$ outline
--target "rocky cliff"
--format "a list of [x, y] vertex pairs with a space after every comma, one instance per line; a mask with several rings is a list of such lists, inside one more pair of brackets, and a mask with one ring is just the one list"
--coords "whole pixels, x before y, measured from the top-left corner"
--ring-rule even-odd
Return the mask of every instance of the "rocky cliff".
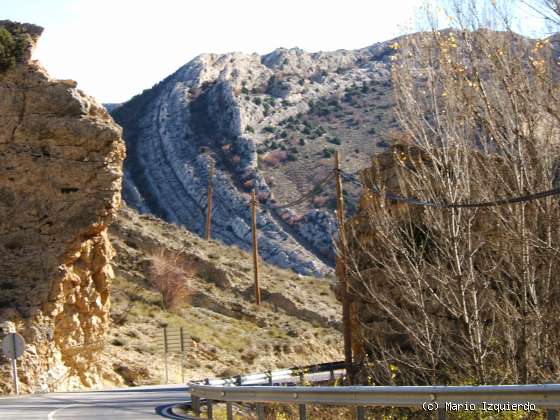
[[[0, 337], [15, 328], [27, 341], [26, 353], [20, 361], [19, 377], [25, 391], [40, 389], [60, 390], [83, 386], [93, 386], [102, 382], [102, 372], [97, 360], [98, 350], [108, 327], [109, 289], [112, 272], [109, 263], [114, 253], [107, 238], [107, 226], [119, 205], [124, 152], [121, 131], [101, 105], [76, 87], [76, 82], [51, 79], [39, 63], [31, 60], [31, 51], [42, 31], [39, 27], [0, 21], [4, 41], [17, 40], [26, 50], [17, 52], [0, 74], [0, 321], [4, 327]], [[11, 385], [8, 360], [0, 356], [0, 392], [9, 392]]]
[[[112, 111], [116, 121], [123, 126], [129, 154], [125, 163], [124, 198], [129, 205], [144, 213], [152, 213], [170, 222], [180, 224], [199, 234], [204, 233], [209, 159], [216, 161], [213, 237], [248, 250], [251, 243], [248, 194], [255, 185], [261, 205], [258, 218], [261, 252], [266, 261], [304, 274], [322, 275], [332, 271], [333, 257], [332, 239], [336, 232], [334, 213], [334, 185], [329, 185], [311, 201], [286, 209], [275, 208], [306, 193], [332, 170], [332, 156], [335, 149], [342, 151], [344, 169], [353, 174], [368, 163], [370, 154], [378, 145], [376, 134], [392, 126], [389, 57], [392, 51], [388, 42], [360, 50], [310, 54], [298, 49], [280, 49], [264, 56], [235, 53], [222, 55], [202, 54], [159, 84]], [[348, 185], [350, 208], [357, 199], [359, 186], [356, 177], [350, 177]]]

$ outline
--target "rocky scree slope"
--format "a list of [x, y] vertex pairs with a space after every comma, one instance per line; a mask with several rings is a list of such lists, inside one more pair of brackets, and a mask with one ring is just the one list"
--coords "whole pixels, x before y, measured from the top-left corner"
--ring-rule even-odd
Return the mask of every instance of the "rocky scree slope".
[[[156, 384], [164, 382], [163, 353], [156, 343], [164, 327], [183, 327], [188, 341], [187, 354], [183, 361], [185, 380], [231, 375], [338, 360], [341, 356], [340, 309], [331, 287], [333, 281], [303, 276], [266, 264], [262, 264], [262, 306], [258, 309], [254, 306], [251, 257], [236, 246], [226, 246], [216, 241], [206, 241], [182, 227], [166, 223], [150, 215], [139, 215], [136, 211], [125, 207], [119, 213], [109, 230], [109, 236], [117, 252], [114, 261], [115, 277], [111, 291], [111, 324], [102, 359], [119, 377], [117, 384]], [[194, 277], [188, 281], [188, 298], [172, 310], [162, 307], [161, 296], [150, 280], [154, 257], [163, 252], [179, 254], [181, 263], [185, 262], [194, 268]], [[182, 381], [180, 355], [170, 355], [170, 382], [177, 383]]]
[[[24, 337], [27, 343], [25, 355], [19, 361], [19, 377], [24, 391], [45, 390], [62, 390], [100, 384], [104, 376], [97, 358], [100, 348], [98, 344], [107, 330], [109, 322], [109, 288], [112, 271], [109, 263], [114, 253], [107, 237], [107, 227], [120, 203], [124, 146], [119, 128], [101, 105], [78, 89], [75, 82], [51, 79], [39, 63], [31, 60], [31, 51], [42, 31], [40, 27], [0, 21], [4, 41], [11, 46], [14, 38], [24, 41], [25, 51], [19, 51], [0, 73], [0, 327], [0, 338], [15, 329]], [[0, 355], [0, 393], [11, 392], [10, 362]]]
[[155, 86], [113, 110], [114, 119], [123, 127], [129, 153], [125, 162], [124, 199], [131, 206], [143, 213], [152, 213], [167, 221], [180, 224], [199, 235], [204, 232], [207, 197], [208, 169], [210, 158], [216, 161], [213, 237], [248, 250], [251, 244], [249, 194], [254, 185], [261, 205], [258, 217], [261, 253], [266, 261], [302, 274], [323, 275], [332, 271], [334, 253], [332, 239], [336, 234], [334, 185], [329, 185], [325, 191], [311, 202], [289, 209], [275, 209], [276, 204], [282, 204], [297, 198], [326, 176], [333, 167], [332, 155], [335, 149], [341, 150], [343, 169], [350, 173], [346, 180], [347, 197], [351, 210], [359, 194], [358, 169], [368, 164], [370, 153], [384, 145], [378, 137], [395, 124], [391, 111], [392, 106], [389, 57], [392, 51], [388, 41], [361, 50], [311, 53], [296, 49], [279, 49], [267, 55], [232, 53], [223, 55], [209, 54], [201, 55]]

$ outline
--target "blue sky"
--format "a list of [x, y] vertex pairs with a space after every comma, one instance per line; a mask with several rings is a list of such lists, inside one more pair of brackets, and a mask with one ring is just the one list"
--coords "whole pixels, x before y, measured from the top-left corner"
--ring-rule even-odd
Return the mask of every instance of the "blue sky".
[[414, 30], [414, 17], [424, 0], [287, 0], [280, 1], [254, 0], [8, 0], [0, 0], [0, 18], [35, 23], [44, 27], [45, 31], [35, 55], [54, 77], [78, 80], [79, 87], [103, 102], [121, 102], [153, 85], [199, 54], [206, 52], [222, 53], [232, 51], [267, 53], [278, 47], [299, 47], [310, 51], [360, 48]]

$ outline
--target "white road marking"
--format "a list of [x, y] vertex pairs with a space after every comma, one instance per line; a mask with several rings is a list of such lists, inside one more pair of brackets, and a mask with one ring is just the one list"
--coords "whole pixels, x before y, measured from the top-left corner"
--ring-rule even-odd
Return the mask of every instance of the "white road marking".
[[88, 404], [78, 403], [74, 403], [76, 404], [72, 404], [61, 407], [53, 411], [48, 414], [48, 420], [54, 420], [54, 415], [59, 411], [76, 406], [86, 405]]

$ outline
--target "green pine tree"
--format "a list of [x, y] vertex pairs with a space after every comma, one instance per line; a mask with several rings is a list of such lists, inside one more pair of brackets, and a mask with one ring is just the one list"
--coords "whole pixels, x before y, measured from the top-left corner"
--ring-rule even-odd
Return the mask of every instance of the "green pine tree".
[[26, 33], [20, 32], [12, 33], [5, 28], [1, 27], [0, 30], [0, 72], [5, 71], [14, 66], [17, 62], [21, 62], [30, 44], [29, 37]]

